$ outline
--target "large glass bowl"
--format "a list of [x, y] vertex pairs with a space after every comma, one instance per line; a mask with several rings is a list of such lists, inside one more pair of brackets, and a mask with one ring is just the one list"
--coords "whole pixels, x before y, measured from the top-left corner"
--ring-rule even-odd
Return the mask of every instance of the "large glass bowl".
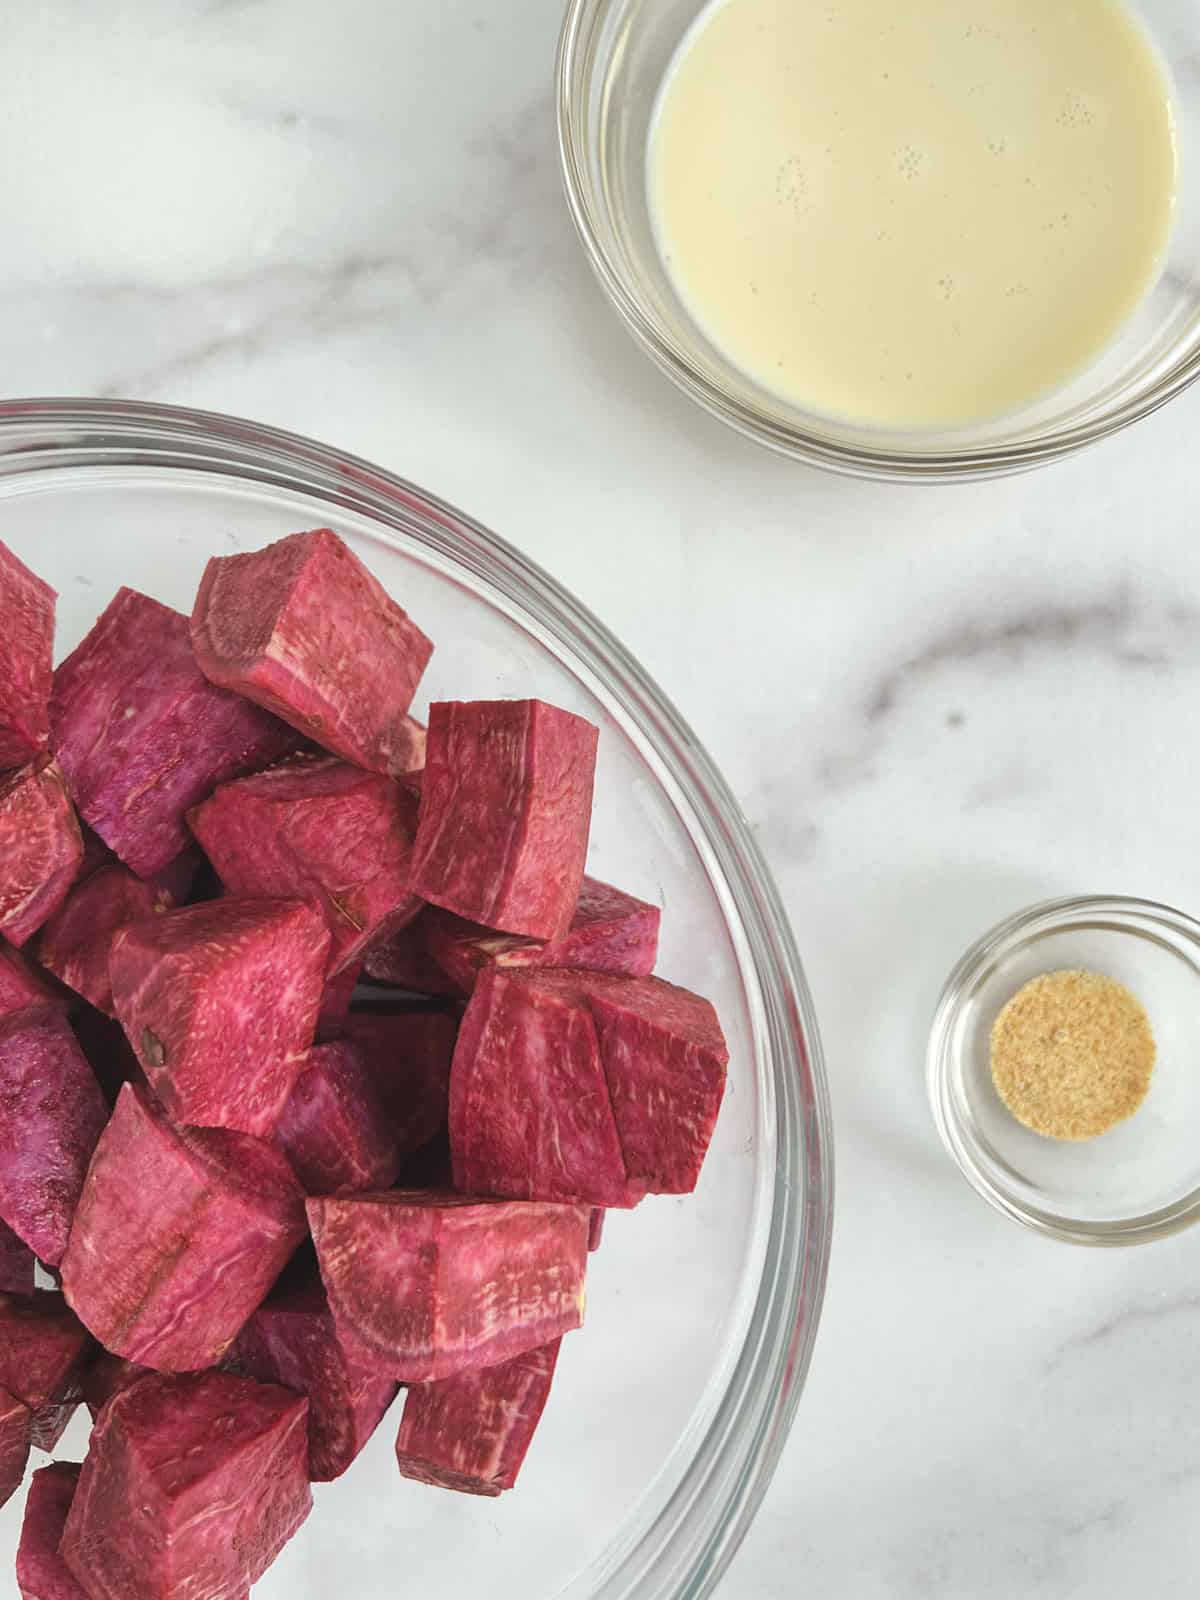
[[[207, 556], [255, 547], [296, 529], [329, 524], [343, 534], [439, 645], [421, 696], [541, 696], [590, 717], [602, 728], [591, 870], [665, 905], [661, 972], [715, 1001], [732, 1048], [729, 1092], [698, 1192], [688, 1199], [652, 1199], [632, 1214], [613, 1215], [590, 1276], [587, 1327], [566, 1339], [554, 1394], [517, 1491], [493, 1503], [401, 1481], [392, 1456], [398, 1407], [344, 1480], [317, 1489], [315, 1513], [255, 1592], [256, 1600], [325, 1600], [338, 1592], [368, 1600], [418, 1593], [424, 1600], [679, 1599], [709, 1594], [750, 1522], [782, 1448], [810, 1359], [825, 1279], [833, 1201], [829, 1113], [813, 1010], [783, 910], [734, 800], [685, 724], [628, 654], [580, 605], [510, 546], [435, 498], [371, 465], [299, 438], [216, 415], [116, 403], [38, 401], [0, 404], [0, 537], [60, 590], [60, 652], [73, 646], [121, 582], [187, 610]], [[17, 1600], [11, 1569], [23, 1495], [0, 1511], [0, 1597]], [[78, 1460], [87, 1442], [80, 1413], [57, 1453]]]
[[664, 268], [654, 236], [647, 186], [646, 157], [659, 89], [683, 38], [712, 0], [568, 0], [558, 56], [557, 101], [561, 156], [568, 203], [589, 260], [613, 304], [642, 347], [687, 395], [744, 434], [798, 460], [850, 474], [896, 480], [971, 479], [1019, 471], [1068, 455], [1148, 415], [1191, 384], [1200, 371], [1200, 7], [1177, 0], [1129, 0], [1162, 54], [1174, 81], [1180, 176], [1175, 223], [1164, 269], [1157, 285], [1102, 358], [1067, 385], [1006, 417], [958, 429], [906, 431], [867, 427], [805, 410], [757, 384], [708, 339], [690, 314]]

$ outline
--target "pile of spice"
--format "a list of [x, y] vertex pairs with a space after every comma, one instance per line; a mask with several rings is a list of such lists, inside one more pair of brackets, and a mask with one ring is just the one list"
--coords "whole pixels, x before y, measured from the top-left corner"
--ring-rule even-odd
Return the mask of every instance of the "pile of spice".
[[1007, 1108], [1021, 1123], [1040, 1134], [1060, 1140], [1081, 1141], [1096, 1137], [1137, 1112], [1148, 1092], [1157, 1049], [1143, 1006], [1125, 986], [1106, 976], [1082, 970], [1063, 970], [1036, 977], [1017, 992], [998, 1015], [991, 1035], [991, 1063], [994, 1085]]

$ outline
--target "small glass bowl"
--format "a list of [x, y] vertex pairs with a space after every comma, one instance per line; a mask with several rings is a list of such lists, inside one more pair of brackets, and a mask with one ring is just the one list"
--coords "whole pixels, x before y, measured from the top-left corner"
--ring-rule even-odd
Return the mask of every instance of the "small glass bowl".
[[1014, 414], [960, 429], [911, 432], [866, 427], [798, 407], [752, 380], [706, 337], [686, 309], [661, 261], [652, 226], [647, 185], [647, 153], [658, 93], [682, 40], [710, 0], [569, 0], [557, 55], [557, 103], [561, 159], [569, 206], [587, 256], [607, 294], [642, 347], [686, 394], [743, 434], [798, 460], [852, 475], [891, 480], [966, 480], [1017, 472], [1064, 457], [1141, 419], [1187, 388], [1200, 373], [1200, 9], [1174, 0], [1131, 0], [1174, 79], [1180, 178], [1173, 234], [1160, 280], [1107, 352], [1079, 377]]
[[[1080, 897], [1042, 903], [1005, 920], [970, 948], [950, 974], [935, 1013], [928, 1050], [928, 1088], [940, 1136], [971, 1185], [998, 1210], [1038, 1231], [1065, 1241], [1093, 1245], [1127, 1245], [1161, 1237], [1190, 1225], [1200, 1217], [1200, 923], [1168, 906], [1126, 897]], [[1107, 975], [1128, 987], [1146, 1008], [1158, 1049], [1148, 1097], [1134, 1116], [1097, 1138], [1078, 1143], [1048, 1139], [1024, 1127], [1007, 1110], [994, 1087], [990, 1067], [990, 1030], [1004, 1004], [1036, 975], [1066, 969], [1085, 969]]]

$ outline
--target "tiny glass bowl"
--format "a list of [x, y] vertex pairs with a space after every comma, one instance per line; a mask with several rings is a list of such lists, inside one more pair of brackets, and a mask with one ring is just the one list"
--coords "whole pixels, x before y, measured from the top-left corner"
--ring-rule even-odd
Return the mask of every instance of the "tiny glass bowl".
[[[1077, 897], [1037, 904], [998, 925], [969, 949], [950, 974], [936, 1010], [928, 1050], [928, 1091], [941, 1138], [971, 1185], [997, 1209], [1041, 1233], [1069, 1242], [1107, 1246], [1140, 1243], [1175, 1232], [1200, 1218], [1200, 923], [1172, 907], [1127, 897]], [[1037, 1134], [1018, 1122], [1001, 1100], [992, 1081], [990, 1051], [992, 1026], [1003, 1007], [1031, 978], [1066, 969], [1091, 970], [1124, 984], [1144, 1006], [1155, 1038], [1156, 1057], [1148, 1096], [1134, 1115], [1098, 1137], [1082, 1142], [1059, 1141]]]

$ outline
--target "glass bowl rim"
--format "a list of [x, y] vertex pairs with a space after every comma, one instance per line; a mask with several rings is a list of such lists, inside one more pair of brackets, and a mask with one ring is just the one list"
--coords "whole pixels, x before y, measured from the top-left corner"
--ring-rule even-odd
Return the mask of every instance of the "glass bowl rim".
[[931, 1024], [926, 1059], [926, 1083], [933, 1118], [943, 1143], [970, 1186], [998, 1211], [1043, 1236], [1068, 1243], [1105, 1248], [1131, 1246], [1167, 1237], [1200, 1222], [1200, 1186], [1153, 1212], [1097, 1223], [1067, 1217], [1019, 1202], [1007, 1190], [993, 1182], [973, 1155], [973, 1143], [964, 1133], [951, 1090], [955, 1052], [952, 1046], [953, 1027], [972, 982], [987, 963], [1019, 946], [1035, 935], [1039, 937], [1077, 925], [1081, 917], [1101, 914], [1131, 934], [1138, 923], [1164, 924], [1194, 946], [1200, 959], [1200, 921], [1165, 903], [1128, 895], [1087, 894], [1039, 901], [1001, 920], [970, 945], [951, 970], [941, 991]]
[[559, 36], [555, 71], [557, 124], [561, 176], [571, 217], [590, 267], [629, 331], [658, 368], [688, 397], [739, 434], [791, 459], [844, 475], [893, 482], [963, 482], [1024, 472], [1066, 457], [1110, 437], [1157, 411], [1200, 379], [1200, 339], [1191, 353], [1174, 360], [1145, 392], [1115, 405], [1087, 422], [1046, 429], [1027, 439], [990, 446], [967, 444], [926, 453], [850, 444], [788, 425], [761, 408], [743, 402], [706, 376], [684, 346], [659, 330], [607, 243], [599, 223], [587, 174], [589, 150], [587, 124], [575, 90], [582, 44], [597, 19], [613, 6], [615, 0], [569, 0]]
[[778, 1141], [767, 1244], [752, 1314], [725, 1391], [674, 1490], [649, 1528], [640, 1526], [609, 1560], [588, 1600], [698, 1600], [711, 1593], [748, 1529], [779, 1461], [811, 1360], [827, 1276], [833, 1213], [833, 1143], [829, 1096], [814, 1006], [780, 894], [733, 795], [686, 722], [619, 641], [563, 587], [509, 543], [438, 497], [372, 463], [295, 433], [212, 411], [114, 399], [38, 397], [0, 401], [0, 485], [86, 469], [208, 473], [307, 494], [390, 526], [480, 579], [546, 631], [615, 698], [663, 766], [702, 830], [746, 941], [760, 992], [763, 1026], [758, 1048], [774, 1081]]

